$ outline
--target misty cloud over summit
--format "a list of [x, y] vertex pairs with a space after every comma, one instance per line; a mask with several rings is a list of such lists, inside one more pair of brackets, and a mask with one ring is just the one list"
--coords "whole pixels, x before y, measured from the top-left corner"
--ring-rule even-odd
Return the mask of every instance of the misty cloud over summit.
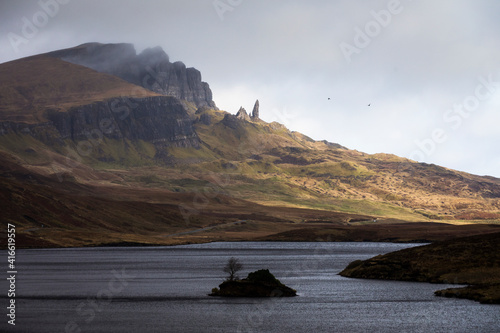
[[50, 55], [72, 63], [88, 67], [100, 72], [115, 75], [127, 81], [164, 95], [169, 95], [192, 102], [198, 107], [206, 106], [216, 108], [209, 85], [201, 80], [201, 72], [193, 68], [186, 68], [185, 64], [179, 61], [171, 64], [168, 56], [161, 47], [148, 48], [137, 55], [133, 44], [111, 44], [87, 43], [76, 47], [49, 53]]

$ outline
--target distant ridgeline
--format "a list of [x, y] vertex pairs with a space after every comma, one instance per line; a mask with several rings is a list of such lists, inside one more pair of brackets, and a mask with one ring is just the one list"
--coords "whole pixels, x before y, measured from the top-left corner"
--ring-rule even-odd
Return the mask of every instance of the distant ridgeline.
[[[93, 161], [112, 163], [121, 161], [126, 165], [140, 165], [151, 163], [172, 164], [176, 159], [167, 151], [171, 147], [200, 149], [202, 142], [197, 132], [196, 124], [213, 125], [214, 118], [209, 111], [218, 111], [208, 83], [202, 81], [200, 72], [194, 68], [188, 68], [181, 62], [171, 63], [167, 54], [159, 47], [149, 48], [137, 54], [132, 44], [111, 44], [89, 43], [74, 47], [14, 61], [0, 65], [0, 97], [3, 103], [0, 109], [0, 135], [19, 134], [32, 136], [47, 146], [58, 151], [70, 144], [73, 157], [92, 157]], [[227, 127], [236, 128], [234, 121], [259, 122], [259, 101], [256, 102], [250, 116], [242, 107], [236, 116], [223, 112], [218, 122]]]
[[[59, 152], [71, 151], [70, 155], [79, 160], [90, 158], [95, 162], [109, 162], [130, 165], [159, 162], [163, 164], [173, 162], [168, 152], [168, 147], [200, 148], [201, 141], [195, 129], [196, 109], [217, 109], [209, 85], [201, 80], [201, 73], [193, 68], [188, 68], [181, 62], [171, 63], [167, 54], [159, 47], [148, 49], [137, 55], [132, 44], [108, 44], [90, 43], [75, 47], [17, 60], [0, 65], [0, 136], [17, 135], [28, 135], [38, 140], [46, 146]], [[8, 150], [18, 149], [19, 141], [13, 146], [12, 138], [5, 137]], [[27, 137], [21, 141], [30, 141]]]
[[214, 183], [213, 174], [230, 175], [233, 183], [217, 182], [217, 192], [261, 203], [326, 209], [369, 216], [389, 217], [404, 221], [467, 220], [492, 220], [500, 218], [500, 179], [473, 175], [388, 154], [367, 154], [325, 141], [316, 141], [298, 132], [288, 130], [283, 124], [262, 121], [258, 99], [250, 113], [242, 107], [234, 114], [217, 109], [209, 85], [202, 81], [200, 72], [179, 62], [171, 63], [167, 54], [159, 47], [147, 49], [137, 54], [132, 44], [108, 44], [90, 43], [70, 48], [0, 64], [0, 151], [44, 174], [62, 179], [62, 174], [73, 175], [78, 165], [87, 173], [91, 170], [105, 170], [110, 173], [134, 167], [166, 167], [170, 172], [184, 174], [181, 179], [168, 175], [153, 177], [145, 183], [131, 176], [117, 175], [115, 182], [178, 192], [196, 191]]

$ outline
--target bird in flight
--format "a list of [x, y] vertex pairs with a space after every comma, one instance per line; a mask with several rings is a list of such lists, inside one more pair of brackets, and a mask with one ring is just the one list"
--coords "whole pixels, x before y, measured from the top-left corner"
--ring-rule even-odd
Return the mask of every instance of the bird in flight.
[[371, 102], [370, 104], [367, 105], [370, 106], [371, 106]]

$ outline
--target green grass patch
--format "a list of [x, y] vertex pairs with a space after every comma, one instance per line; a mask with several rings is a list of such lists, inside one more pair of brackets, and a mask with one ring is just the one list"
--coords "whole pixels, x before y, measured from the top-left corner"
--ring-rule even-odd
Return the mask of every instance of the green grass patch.
[[26, 134], [20, 134], [11, 133], [0, 136], [0, 148], [7, 152], [8, 152], [21, 158], [26, 162], [33, 165], [50, 163], [51, 161], [50, 157], [44, 152], [50, 149], [39, 141], [34, 138], [30, 135]]
[[156, 149], [154, 144], [142, 140], [132, 141], [127, 139], [119, 140], [104, 138], [100, 141], [97, 141], [89, 145], [89, 141], [77, 144], [77, 148], [80, 146], [86, 148], [82, 157], [93, 167], [97, 169], [122, 169], [131, 167], [146, 166], [151, 166], [155, 165], [155, 159]]

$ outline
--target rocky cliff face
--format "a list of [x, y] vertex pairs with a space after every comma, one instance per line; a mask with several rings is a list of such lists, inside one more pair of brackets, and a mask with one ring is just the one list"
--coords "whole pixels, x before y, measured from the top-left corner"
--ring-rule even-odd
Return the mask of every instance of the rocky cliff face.
[[49, 53], [49, 55], [76, 64], [91, 68], [100, 72], [111, 74], [119, 77], [129, 82], [161, 94], [171, 96], [194, 103], [198, 107], [206, 106], [216, 108], [209, 85], [201, 80], [201, 73], [194, 68], [188, 68], [181, 62], [171, 63], [167, 54], [159, 47], [146, 49], [138, 56], [132, 44], [109, 44], [89, 43], [73, 48]]
[[61, 139], [70, 139], [75, 142], [98, 137], [108, 137], [114, 139], [144, 140], [153, 143], [159, 147], [171, 146], [199, 148], [200, 141], [194, 129], [192, 121], [181, 102], [177, 98], [159, 96], [140, 99], [117, 99], [109, 101], [98, 102], [70, 109], [66, 112], [48, 111], [47, 117], [60, 135]]
[[[85, 156], [91, 153], [88, 149], [104, 148], [106, 138], [118, 140], [125, 143], [125, 139], [136, 143], [140, 140], [154, 144], [155, 150], [154, 159], [162, 163], [172, 163], [167, 147], [200, 148], [201, 141], [195, 131], [192, 118], [188, 114], [181, 101], [173, 97], [159, 96], [139, 99], [117, 99], [99, 102], [72, 108], [65, 112], [55, 110], [47, 111], [46, 116], [49, 121], [42, 123], [32, 124], [8, 122], [0, 122], [0, 138], [10, 134], [16, 134], [29, 135], [49, 146], [59, 148], [66, 146], [69, 140], [85, 151]], [[103, 161], [112, 161], [105, 157]], [[94, 157], [102, 161], [98, 155]], [[121, 157], [126, 159], [127, 155]]]

